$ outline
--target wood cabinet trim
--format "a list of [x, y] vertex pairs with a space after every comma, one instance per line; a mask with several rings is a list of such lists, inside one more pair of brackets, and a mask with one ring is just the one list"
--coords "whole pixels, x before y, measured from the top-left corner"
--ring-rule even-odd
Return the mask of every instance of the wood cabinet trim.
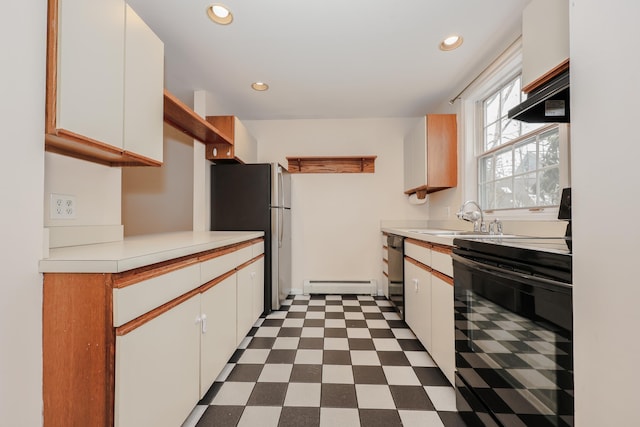
[[431, 249], [434, 247], [433, 244], [424, 241], [411, 238], [405, 238], [405, 243], [413, 244], [427, 249]]
[[250, 265], [255, 263], [261, 259], [264, 258], [264, 253], [261, 254], [242, 264], [236, 267], [236, 271], [242, 270]]
[[432, 274], [440, 279], [446, 283], [451, 286], [453, 286], [454, 283], [452, 278], [436, 270], [432, 270]]
[[450, 255], [452, 254], [452, 247], [443, 245], [435, 244], [432, 245], [432, 250], [445, 254]]
[[559, 75], [566, 71], [570, 69], [570, 59], [568, 58], [538, 78], [522, 88], [522, 93], [528, 94], [533, 91], [541, 87], [548, 82]]
[[197, 140], [206, 144], [220, 143], [225, 145], [225, 147], [232, 146], [233, 142], [232, 138], [223, 133], [200, 116], [166, 89], [164, 91], [164, 121], [184, 133]]
[[375, 173], [375, 160], [378, 156], [292, 156], [286, 158], [288, 162], [287, 170], [291, 173]]
[[418, 267], [423, 270], [427, 271], [428, 272], [432, 272], [433, 270], [432, 268], [410, 257], [406, 256], [404, 258], [405, 261], [409, 262], [414, 265]]
[[388, 276], [387, 272], [384, 272], [383, 270], [383, 275], [388, 278]]

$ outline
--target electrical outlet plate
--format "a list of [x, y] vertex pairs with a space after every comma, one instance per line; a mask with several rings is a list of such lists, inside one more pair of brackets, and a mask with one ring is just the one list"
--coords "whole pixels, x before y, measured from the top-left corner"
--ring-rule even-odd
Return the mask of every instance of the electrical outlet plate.
[[76, 219], [76, 197], [72, 195], [68, 195], [58, 194], [51, 193], [50, 208], [50, 219]]

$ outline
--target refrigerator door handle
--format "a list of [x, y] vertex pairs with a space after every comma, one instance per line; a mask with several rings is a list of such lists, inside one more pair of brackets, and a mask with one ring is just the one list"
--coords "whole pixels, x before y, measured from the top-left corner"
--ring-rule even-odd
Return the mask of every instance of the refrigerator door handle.
[[284, 231], [284, 210], [285, 209], [281, 208], [278, 213], [279, 215], [279, 226], [278, 247], [282, 248], [283, 235]]

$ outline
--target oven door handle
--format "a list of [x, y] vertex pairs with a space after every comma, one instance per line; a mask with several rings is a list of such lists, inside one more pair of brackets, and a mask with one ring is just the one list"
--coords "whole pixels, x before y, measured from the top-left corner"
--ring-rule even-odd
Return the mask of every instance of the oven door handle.
[[[559, 287], [568, 290], [572, 290], [572, 285], [567, 283], [557, 281], [550, 279], [532, 275], [483, 263], [453, 253], [452, 256], [453, 260], [469, 267], [489, 274], [508, 279], [517, 278], [521, 281], [533, 282], [545, 285], [552, 290]], [[454, 272], [454, 281], [455, 279], [455, 270]]]

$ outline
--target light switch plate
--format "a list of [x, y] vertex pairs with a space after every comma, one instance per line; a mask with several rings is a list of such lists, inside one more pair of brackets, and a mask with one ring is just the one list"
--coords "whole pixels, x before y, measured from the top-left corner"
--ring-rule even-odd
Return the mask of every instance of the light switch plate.
[[76, 219], [76, 197], [72, 195], [57, 194], [51, 193], [50, 198], [50, 219]]

